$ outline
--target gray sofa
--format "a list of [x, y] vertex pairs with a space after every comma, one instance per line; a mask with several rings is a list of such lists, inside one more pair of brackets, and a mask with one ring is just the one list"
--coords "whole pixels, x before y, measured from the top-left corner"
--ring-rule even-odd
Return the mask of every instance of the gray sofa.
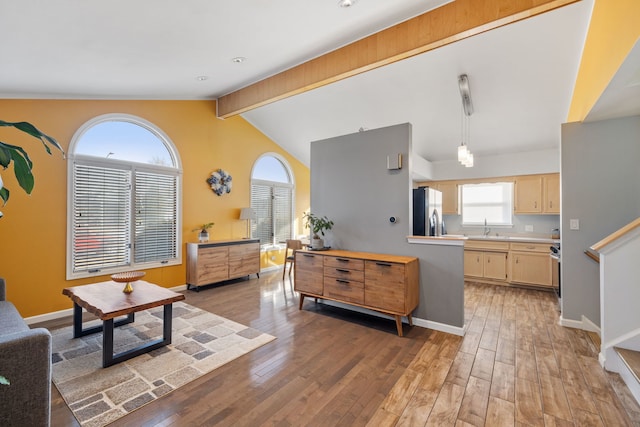
[[6, 301], [5, 279], [0, 278], [0, 374], [10, 380], [10, 385], [0, 385], [0, 426], [49, 426], [51, 409], [51, 335], [47, 329], [41, 328], [30, 329], [12, 303]]

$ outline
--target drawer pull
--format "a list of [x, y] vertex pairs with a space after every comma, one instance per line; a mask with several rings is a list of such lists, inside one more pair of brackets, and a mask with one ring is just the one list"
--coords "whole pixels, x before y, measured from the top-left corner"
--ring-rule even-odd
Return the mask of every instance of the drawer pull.
[[303, 254], [304, 257], [315, 257], [315, 255], [309, 254]]
[[530, 249], [535, 249], [535, 246], [528, 246], [525, 248]]
[[351, 261], [348, 259], [341, 258], [337, 258], [335, 259], [339, 262], [343, 262], [347, 263]]
[[337, 268], [336, 271], [342, 273], [346, 273], [348, 274], [352, 272], [350, 270], [340, 269]]
[[336, 282], [343, 284], [350, 284], [350, 282], [346, 280], [338, 279], [336, 279]]
[[393, 265], [389, 263], [377, 262], [376, 262], [376, 265], [386, 267], [390, 267]]

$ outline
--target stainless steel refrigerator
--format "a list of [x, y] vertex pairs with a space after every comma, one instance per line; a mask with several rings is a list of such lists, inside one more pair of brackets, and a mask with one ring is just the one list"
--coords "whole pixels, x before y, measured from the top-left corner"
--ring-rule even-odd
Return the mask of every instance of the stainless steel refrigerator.
[[428, 187], [419, 187], [413, 190], [413, 235], [420, 236], [438, 236], [442, 234], [442, 192]]

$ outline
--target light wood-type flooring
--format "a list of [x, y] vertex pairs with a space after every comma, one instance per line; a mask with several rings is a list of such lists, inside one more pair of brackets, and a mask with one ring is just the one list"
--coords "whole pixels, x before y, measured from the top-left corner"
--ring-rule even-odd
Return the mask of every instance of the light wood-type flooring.
[[[596, 347], [585, 331], [559, 327], [555, 296], [548, 292], [470, 283], [465, 284], [465, 314], [468, 330], [464, 338], [406, 324], [403, 339], [396, 335], [394, 321], [337, 308], [307, 300], [302, 311], [298, 311], [298, 299], [287, 276], [283, 284], [281, 272], [275, 271], [259, 278], [186, 292], [186, 302], [276, 336], [276, 340], [194, 381], [117, 421], [113, 426], [307, 426], [525, 426], [640, 426], [640, 408], [617, 375], [606, 373], [598, 364]], [[54, 387], [52, 393], [52, 426], [78, 426], [77, 422]], [[54, 328], [70, 324], [69, 318], [38, 325]]]

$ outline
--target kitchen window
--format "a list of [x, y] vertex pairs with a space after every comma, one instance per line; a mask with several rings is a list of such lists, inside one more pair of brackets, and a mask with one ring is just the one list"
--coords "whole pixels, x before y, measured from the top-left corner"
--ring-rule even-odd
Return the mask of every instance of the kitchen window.
[[482, 226], [485, 224], [493, 226], [512, 226], [513, 200], [513, 182], [499, 182], [495, 183], [467, 184], [462, 185], [462, 226]]
[[285, 159], [276, 153], [267, 153], [259, 158], [255, 163], [252, 171], [251, 188], [251, 206], [256, 214], [256, 219], [252, 226], [251, 234], [253, 238], [259, 238], [262, 249], [282, 246], [293, 234], [293, 202], [294, 188], [293, 175], [289, 166]]
[[173, 144], [163, 132], [152, 124], [140, 118], [122, 114], [111, 114], [97, 117], [82, 126], [75, 134], [70, 145], [68, 176], [67, 279], [108, 274], [135, 269], [147, 269], [181, 263], [181, 223], [180, 219], [181, 173], [177, 152]]

